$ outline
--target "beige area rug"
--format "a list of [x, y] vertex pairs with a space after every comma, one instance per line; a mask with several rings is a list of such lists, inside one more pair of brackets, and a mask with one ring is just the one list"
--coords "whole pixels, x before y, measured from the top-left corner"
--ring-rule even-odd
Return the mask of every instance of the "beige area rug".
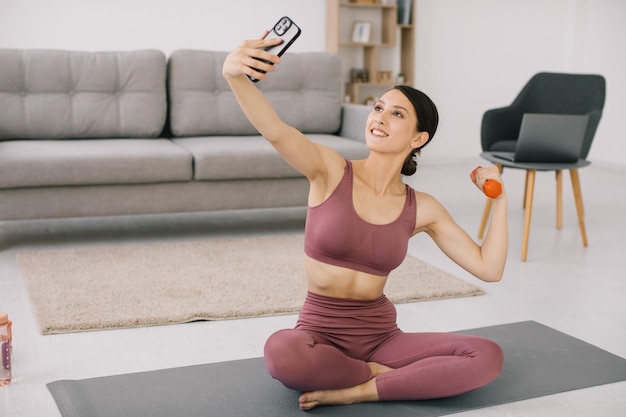
[[[293, 313], [298, 311], [306, 295], [303, 261], [303, 236], [299, 233], [267, 236], [238, 237], [172, 243], [29, 251], [17, 253], [17, 262], [21, 271], [42, 333], [47, 334], [182, 323], [198, 320], [212, 320], [251, 317]], [[385, 293], [395, 303], [479, 295], [484, 293], [481, 289], [412, 257], [408, 256], [400, 267], [391, 273]]]

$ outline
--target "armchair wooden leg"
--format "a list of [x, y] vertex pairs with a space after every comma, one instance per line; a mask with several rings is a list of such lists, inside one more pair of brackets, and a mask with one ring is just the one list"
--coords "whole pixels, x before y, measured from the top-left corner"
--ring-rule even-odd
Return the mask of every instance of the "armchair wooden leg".
[[556, 173], [556, 223], [557, 229], [562, 229], [562, 203], [563, 205], [562, 196], [562, 170], [557, 170]]
[[525, 200], [524, 204], [525, 212], [524, 228], [523, 232], [522, 251], [521, 260], [525, 262], [527, 258], [527, 254], [529, 237], [532, 208], [533, 196], [536, 170], [527, 170], [527, 178], [525, 192]]
[[478, 233], [478, 239], [483, 239], [484, 233], [486, 226], [490, 213], [492, 205], [492, 200], [491, 198], [487, 198], [485, 204], [482, 217], [481, 220]]
[[[478, 239], [483, 239], [484, 234], [490, 213], [492, 205], [492, 199], [487, 197], [481, 220], [478, 233]], [[500, 164], [496, 164], [501, 174], [503, 171], [503, 166]]]
[[574, 195], [578, 217], [579, 225], [584, 248], [588, 246], [588, 243], [585, 225], [584, 222], [584, 210], [581, 190], [578, 173], [577, 169], [571, 169], [570, 173]]
[[526, 172], [525, 178], [524, 191], [523, 201], [523, 206], [524, 210], [526, 208], [527, 196], [528, 185], [529, 177], [530, 174], [528, 170]]

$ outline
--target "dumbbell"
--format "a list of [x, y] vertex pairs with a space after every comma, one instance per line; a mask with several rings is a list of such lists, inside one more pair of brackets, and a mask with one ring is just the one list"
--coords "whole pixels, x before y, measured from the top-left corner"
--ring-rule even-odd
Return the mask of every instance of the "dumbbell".
[[[502, 190], [502, 186], [500, 182], [492, 179], [487, 179], [483, 185], [483, 191], [485, 195], [491, 198], [497, 198], [501, 194]], [[476, 171], [482, 167], [478, 166], [471, 172], [470, 177], [473, 182], [477, 181], [476, 180]]]

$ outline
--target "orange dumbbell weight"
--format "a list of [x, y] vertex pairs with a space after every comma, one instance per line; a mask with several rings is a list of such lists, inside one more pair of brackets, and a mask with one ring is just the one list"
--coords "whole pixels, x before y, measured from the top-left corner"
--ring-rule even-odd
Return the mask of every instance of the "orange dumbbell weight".
[[[500, 182], [491, 179], [487, 179], [483, 185], [483, 191], [485, 195], [491, 198], [497, 198], [501, 194], [502, 190], [502, 186]], [[471, 172], [470, 177], [473, 182], [477, 181], [476, 180], [476, 171], [482, 167], [478, 166]]]

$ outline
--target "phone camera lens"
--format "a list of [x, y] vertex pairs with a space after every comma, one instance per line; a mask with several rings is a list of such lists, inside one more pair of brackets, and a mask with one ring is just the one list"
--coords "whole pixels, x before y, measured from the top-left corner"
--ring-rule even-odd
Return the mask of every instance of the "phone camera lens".
[[277, 24], [275, 28], [276, 33], [280, 35], [282, 35], [289, 29], [290, 25], [289, 19], [285, 18], [280, 20]]

